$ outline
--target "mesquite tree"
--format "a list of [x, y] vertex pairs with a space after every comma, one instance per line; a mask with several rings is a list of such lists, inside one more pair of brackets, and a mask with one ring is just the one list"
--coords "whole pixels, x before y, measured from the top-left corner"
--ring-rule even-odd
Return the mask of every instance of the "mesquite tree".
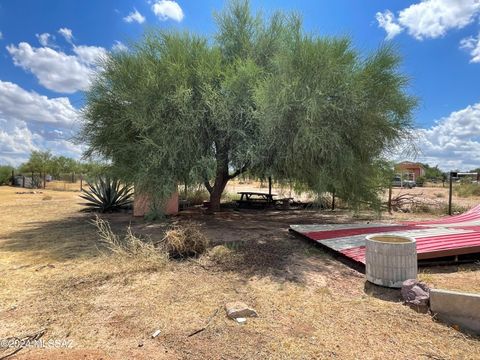
[[110, 53], [91, 89], [86, 93], [85, 122], [80, 138], [88, 145], [87, 155], [99, 155], [110, 161], [115, 172], [126, 181], [133, 182], [137, 188], [161, 199], [167, 197], [178, 183], [203, 183], [210, 193], [212, 210], [219, 210], [221, 194], [229, 180], [248, 170], [260, 176], [271, 175], [319, 192], [334, 188], [351, 202], [375, 198], [371, 190], [377, 168], [374, 164], [381, 160], [384, 150], [402, 138], [410, 125], [410, 117], [415, 101], [405, 93], [406, 78], [398, 72], [399, 59], [391, 48], [383, 48], [364, 58], [354, 50], [348, 39], [327, 38], [304, 34], [299, 17], [276, 13], [267, 20], [259, 15], [252, 15], [247, 1], [233, 1], [216, 18], [218, 32], [212, 40], [184, 32], [157, 31], [148, 33], [129, 50]]

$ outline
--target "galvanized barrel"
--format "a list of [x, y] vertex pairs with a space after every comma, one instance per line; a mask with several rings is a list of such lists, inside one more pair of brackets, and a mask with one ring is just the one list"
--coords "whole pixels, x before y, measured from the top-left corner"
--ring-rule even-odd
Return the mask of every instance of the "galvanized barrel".
[[388, 287], [400, 288], [404, 280], [417, 278], [417, 260], [416, 243], [415, 239], [407, 236], [392, 235], [386, 234], [375, 234], [366, 236], [366, 274], [367, 280], [375, 284]]

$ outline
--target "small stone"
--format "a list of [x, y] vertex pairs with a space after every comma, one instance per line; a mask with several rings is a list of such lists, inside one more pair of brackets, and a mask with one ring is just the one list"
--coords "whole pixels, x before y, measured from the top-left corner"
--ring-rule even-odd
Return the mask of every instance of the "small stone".
[[246, 323], [247, 319], [242, 317], [238, 318], [235, 318], [235, 320], [237, 323], [242, 324]]
[[232, 319], [244, 318], [251, 317], [256, 317], [258, 316], [257, 312], [253, 309], [249, 307], [245, 303], [241, 302], [230, 302], [225, 305], [225, 309], [228, 317]]
[[152, 335], [152, 338], [155, 338], [159, 336], [161, 331], [160, 330], [156, 330]]
[[429, 292], [430, 290], [427, 284], [420, 282], [415, 279], [409, 279], [404, 281], [402, 285], [401, 293], [405, 303], [407, 305], [418, 312], [424, 313], [428, 312], [429, 306]]

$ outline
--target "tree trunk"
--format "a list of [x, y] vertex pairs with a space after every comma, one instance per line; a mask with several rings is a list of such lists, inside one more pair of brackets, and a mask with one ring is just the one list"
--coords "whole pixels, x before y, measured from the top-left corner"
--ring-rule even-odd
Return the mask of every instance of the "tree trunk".
[[228, 152], [225, 148], [219, 147], [217, 152], [216, 159], [216, 173], [215, 180], [213, 186], [206, 186], [210, 193], [210, 206], [209, 210], [212, 212], [220, 211], [220, 204], [221, 196], [224, 190], [229, 179], [230, 179], [228, 170]]
[[222, 194], [228, 182], [229, 178], [228, 169], [227, 165], [226, 169], [217, 167], [217, 172], [214, 184], [211, 188], [210, 195], [210, 211], [215, 212], [220, 211], [220, 202]]
[[221, 197], [226, 186], [229, 180], [232, 179], [246, 171], [249, 164], [247, 163], [241, 168], [237, 169], [233, 174], [229, 174], [229, 164], [228, 151], [226, 146], [222, 147], [219, 147], [216, 156], [216, 173], [215, 180], [213, 186], [206, 179], [205, 185], [210, 194], [210, 206], [209, 210], [212, 212], [220, 211], [220, 203]]

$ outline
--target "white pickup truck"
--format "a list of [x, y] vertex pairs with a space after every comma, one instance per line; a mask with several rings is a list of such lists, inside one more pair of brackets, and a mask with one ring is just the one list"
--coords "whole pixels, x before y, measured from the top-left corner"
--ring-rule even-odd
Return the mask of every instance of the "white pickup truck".
[[401, 176], [395, 176], [392, 182], [392, 186], [395, 187], [409, 188], [410, 189], [414, 187], [416, 187], [416, 182], [412, 180], [403, 180], [402, 181]]

